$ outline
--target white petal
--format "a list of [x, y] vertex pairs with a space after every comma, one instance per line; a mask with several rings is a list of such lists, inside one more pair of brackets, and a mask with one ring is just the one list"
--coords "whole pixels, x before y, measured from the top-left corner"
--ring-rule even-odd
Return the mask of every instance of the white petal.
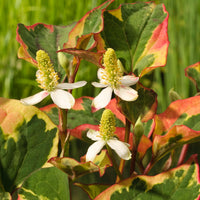
[[73, 96], [68, 92], [63, 90], [57, 89], [53, 91], [50, 94], [51, 97], [54, 103], [59, 107], [63, 109], [71, 109], [71, 106], [72, 108], [75, 102], [75, 100]]
[[57, 89], [72, 89], [82, 87], [85, 85], [86, 85], [87, 82], [85, 81], [78, 81], [80, 82], [70, 83], [61, 83], [56, 86]]
[[106, 73], [104, 69], [103, 68], [99, 68], [97, 72], [97, 75], [98, 79], [102, 80], [102, 77], [106, 75]]
[[125, 75], [127, 76], [123, 76], [121, 80], [120, 80], [122, 85], [126, 86], [130, 86], [135, 84], [139, 81], [139, 77], [135, 77], [130, 75]]
[[91, 129], [87, 132], [87, 137], [94, 141], [102, 140], [101, 139], [99, 132], [100, 131], [96, 131]]
[[98, 153], [100, 152], [103, 147], [106, 143], [104, 140], [100, 140], [96, 142], [95, 142], [89, 147], [87, 152], [86, 155], [86, 162], [89, 161], [93, 161]]
[[119, 156], [121, 158], [125, 160], [127, 160], [131, 159], [131, 153], [127, 145], [127, 143], [125, 143], [115, 138], [113, 138], [109, 140], [108, 139], [107, 143]]
[[34, 95], [20, 100], [23, 104], [28, 105], [34, 105], [40, 102], [46, 97], [50, 94], [46, 91], [42, 91]]
[[111, 99], [112, 93], [112, 88], [110, 87], [108, 87], [104, 89], [99, 93], [99, 95], [95, 97], [92, 103], [92, 107], [93, 106], [98, 109], [104, 108], [109, 103]]
[[137, 99], [138, 98], [138, 94], [136, 90], [132, 89], [131, 87], [121, 86], [117, 89], [114, 89], [114, 93], [122, 99], [122, 100], [127, 101], [133, 101]]
[[95, 87], [100, 88], [104, 88], [108, 86], [108, 85], [101, 83], [96, 82], [92, 82], [92, 85]]

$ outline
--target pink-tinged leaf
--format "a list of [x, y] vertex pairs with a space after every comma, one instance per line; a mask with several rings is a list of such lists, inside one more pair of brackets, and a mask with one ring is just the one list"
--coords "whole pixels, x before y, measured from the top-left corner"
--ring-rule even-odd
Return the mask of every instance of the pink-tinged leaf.
[[198, 92], [200, 92], [200, 62], [198, 62], [194, 64], [189, 66], [185, 69], [185, 74], [195, 85]]
[[141, 139], [137, 149], [138, 156], [139, 160], [142, 160], [143, 159], [146, 152], [152, 145], [152, 143], [150, 139], [144, 135], [141, 137]]
[[176, 125], [185, 125], [190, 128], [194, 130], [199, 131], [200, 129], [200, 96], [194, 96], [196, 97], [191, 97], [186, 99], [174, 101], [169, 106], [163, 113], [157, 115], [156, 114], [154, 118], [155, 124], [155, 128], [153, 133], [154, 137], [156, 135], [162, 135], [166, 133], [169, 129]]
[[83, 99], [86, 98], [92, 100], [94, 99], [91, 97], [81, 96], [83, 97], [81, 97], [77, 99], [76, 100], [74, 105], [72, 109], [75, 110], [85, 110], [84, 105], [83, 107], [84, 102]]
[[105, 52], [94, 52], [85, 50], [68, 48], [69, 49], [63, 49], [57, 52], [64, 52], [70, 54], [74, 55], [72, 56], [76, 56], [78, 57], [94, 64], [100, 67], [102, 67], [101, 61], [103, 56], [103, 53]]
[[114, 0], [107, 0], [101, 5], [93, 9], [87, 13], [80, 19], [72, 30], [69, 35], [68, 41], [64, 44], [63, 48], [75, 48], [77, 45], [77, 38], [81, 38], [81, 36], [86, 35], [92, 36], [90, 35], [93, 34], [100, 32], [103, 28], [103, 19], [102, 15], [105, 10]]
[[52, 123], [48, 116], [41, 111], [37, 108], [33, 106], [26, 106], [22, 104], [19, 100], [14, 100], [10, 99], [0, 98], [0, 152], [1, 174], [1, 182], [6, 191], [13, 192], [19, 184], [20, 184], [32, 173], [40, 168], [44, 166], [49, 166], [49, 164], [46, 164], [47, 160], [53, 156], [56, 156], [58, 151], [58, 130], [56, 126]]
[[185, 164], [173, 169], [154, 176], [139, 175], [129, 178], [118, 183], [113, 185], [98, 195], [94, 200], [108, 200], [113, 199], [111, 200], [134, 199], [154, 199], [158, 200], [163, 199], [169, 199], [184, 200], [182, 199], [198, 200], [200, 192], [199, 175], [199, 167], [195, 160], [192, 158]]
[[165, 8], [164, 4], [157, 4], [150, 2], [152, 3], [138, 3], [122, 4], [118, 9], [105, 11], [104, 14], [104, 28], [101, 33], [101, 37], [97, 37], [98, 41], [102, 39], [101, 45], [99, 46], [101, 50], [103, 45], [105, 45], [105, 49], [109, 47], [113, 48], [116, 52], [117, 56], [121, 61], [124, 66], [126, 72], [129, 73], [133, 72], [137, 76], [141, 77], [150, 71], [158, 67], [166, 65], [166, 60], [169, 42], [167, 33], [168, 17], [168, 13]]
[[62, 158], [56, 157], [50, 159], [50, 160], [48, 161], [56, 167], [68, 174], [69, 178], [70, 178], [73, 180], [74, 180], [79, 177], [89, 173], [98, 172], [99, 172], [100, 176], [103, 176], [105, 172], [106, 168], [112, 166], [111, 160], [110, 159], [106, 150], [102, 150], [100, 154], [96, 156], [94, 162], [85, 162], [85, 160], [83, 157], [81, 162], [79, 162], [71, 158], [65, 157]]
[[[163, 3], [163, 9], [164, 13], [167, 13], [167, 15], [161, 24], [158, 25], [152, 33], [151, 37], [148, 41], [145, 46], [145, 48], [142, 54], [138, 59], [138, 63], [140, 66], [140, 60], [144, 59], [144, 58], [152, 55], [154, 56], [154, 60], [152, 64], [148, 67], [141, 71], [140, 77], [151, 71], [155, 68], [162, 66], [165, 66], [167, 60], [167, 56], [169, 43], [167, 31], [168, 23], [168, 12], [167, 12], [165, 7]], [[137, 64], [136, 62], [136, 66], [137, 68]]]
[[77, 138], [82, 140], [85, 136], [86, 138], [86, 132], [90, 129], [94, 130], [99, 131], [99, 125], [85, 124], [81, 124], [83, 125], [78, 126], [73, 129], [68, 130], [70, 131], [70, 135], [71, 135]]
[[115, 98], [113, 98], [106, 107], [106, 109], [110, 109], [115, 115], [118, 119], [120, 119], [125, 125], [125, 116], [119, 111], [117, 102]]
[[[74, 128], [84, 124], [99, 125], [103, 109], [100, 110], [96, 112], [92, 112], [91, 106], [93, 98], [84, 96], [77, 99], [76, 99], [74, 107], [68, 111], [68, 126], [69, 130], [75, 129]], [[58, 113], [58, 109], [55, 105], [50, 105], [40, 109], [47, 114], [56, 125], [60, 124], [59, 123]], [[119, 112], [115, 106], [116, 106], [116, 101], [112, 100], [108, 107], [116, 116], [116, 126], [119, 127], [123, 127], [124, 125], [124, 119], [123, 115]]]
[[155, 159], [159, 159], [165, 155], [172, 150], [178, 147], [178, 146], [182, 146], [184, 144], [192, 143], [200, 141], [200, 131], [195, 131], [191, 129], [186, 126], [182, 125], [177, 125], [179, 126], [173, 126], [166, 134], [162, 136], [160, 135], [156, 135], [153, 141], [153, 144], [152, 149]]

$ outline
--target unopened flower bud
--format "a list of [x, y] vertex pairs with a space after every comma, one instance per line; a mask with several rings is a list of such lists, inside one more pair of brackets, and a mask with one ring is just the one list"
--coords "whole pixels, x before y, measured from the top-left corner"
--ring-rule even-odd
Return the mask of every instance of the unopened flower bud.
[[168, 94], [171, 102], [181, 99], [180, 95], [175, 91], [174, 91], [173, 87], [171, 90], [170, 88], [169, 94]]
[[58, 57], [58, 60], [59, 64], [63, 67], [66, 72], [68, 71], [69, 61], [65, 54], [63, 52], [59, 52], [57, 53]]
[[141, 121], [141, 117], [139, 117], [136, 122], [135, 125], [134, 129], [135, 143], [136, 147], [139, 143], [141, 138], [144, 133], [144, 127], [142, 122]]

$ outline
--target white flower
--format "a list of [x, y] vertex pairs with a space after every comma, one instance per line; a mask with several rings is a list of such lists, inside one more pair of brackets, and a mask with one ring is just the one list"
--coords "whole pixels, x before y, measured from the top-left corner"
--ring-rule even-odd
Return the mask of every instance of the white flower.
[[95, 142], [89, 147], [87, 152], [86, 155], [86, 162], [88, 161], [92, 161], [94, 160], [96, 156], [106, 144], [117, 153], [119, 157], [125, 160], [129, 160], [131, 157], [131, 153], [129, 149], [129, 144], [121, 141], [114, 137], [110, 137], [108, 140], [104, 140], [102, 136], [101, 136], [99, 131], [91, 130], [90, 129], [87, 133], [87, 137], [91, 139], [97, 142]]
[[131, 153], [129, 149], [129, 144], [126, 143], [119, 140], [115, 137], [114, 138], [114, 133], [116, 129], [115, 126], [115, 117], [111, 110], [107, 109], [105, 109], [102, 115], [100, 125], [100, 129], [99, 131], [89, 130], [87, 133], [87, 137], [96, 142], [91, 145], [88, 149], [87, 153], [86, 154], [86, 161], [93, 161], [95, 157], [101, 150], [106, 144], [118, 154], [120, 158], [124, 159], [125, 160], [129, 160], [131, 157]]
[[109, 48], [104, 55], [104, 65], [105, 69], [101, 68], [98, 70], [97, 74], [98, 78], [100, 81], [100, 83], [96, 82], [93, 82], [92, 85], [99, 88], [104, 88], [100, 93], [99, 95], [95, 97], [91, 105], [95, 107], [95, 108], [100, 109], [106, 106], [110, 101], [112, 96], [112, 92], [114, 91], [115, 95], [116, 95], [125, 101], [133, 101], [137, 99], [138, 98], [138, 94], [136, 90], [132, 89], [133, 88], [129, 87], [137, 83], [139, 79], [139, 77], [135, 77], [131, 75], [129, 75], [123, 76], [123, 72], [122, 71], [120, 62], [116, 57], [115, 52], [113, 49]]
[[87, 81], [82, 81], [74, 83], [58, 83], [58, 79], [59, 79], [58, 75], [55, 71], [52, 65], [50, 58], [46, 52], [42, 50], [38, 50], [36, 54], [36, 59], [38, 63], [38, 70], [36, 73], [36, 77], [37, 77], [36, 81], [39, 83], [39, 87], [43, 89], [45, 89], [44, 90], [32, 96], [22, 99], [21, 98], [21, 102], [27, 105], [34, 105], [40, 102], [46, 97], [50, 94], [51, 98], [55, 104], [59, 107], [63, 109], [70, 109], [74, 106], [75, 101], [74, 97], [68, 92], [63, 90], [66, 89], [73, 89], [81, 87], [85, 85]]
[[75, 102], [75, 100], [71, 93], [68, 92], [63, 89], [73, 89], [81, 87], [85, 85], [86, 83], [86, 81], [78, 81], [80, 82], [72, 83], [61, 83], [56, 86], [54, 90], [50, 91], [49, 92], [45, 90], [38, 93], [32, 96], [22, 99], [20, 101], [26, 105], [34, 105], [40, 102], [49, 95], [51, 96], [51, 98], [55, 104], [59, 107], [63, 109], [71, 109], [73, 106]]

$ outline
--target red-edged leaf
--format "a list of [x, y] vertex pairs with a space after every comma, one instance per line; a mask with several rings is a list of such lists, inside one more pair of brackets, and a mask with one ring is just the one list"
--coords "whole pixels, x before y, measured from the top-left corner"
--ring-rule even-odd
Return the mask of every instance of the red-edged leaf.
[[189, 66], [185, 69], [185, 75], [194, 83], [196, 87], [198, 92], [200, 92], [200, 62], [198, 62], [194, 64]]
[[84, 158], [80, 159], [83, 161], [79, 162], [71, 158], [65, 157], [62, 158], [54, 157], [48, 161], [56, 167], [68, 174], [69, 177], [73, 180], [74, 180], [79, 177], [89, 173], [98, 172], [99, 172], [100, 176], [103, 176], [105, 172], [106, 168], [112, 166], [111, 160], [110, 159], [106, 150], [102, 150], [100, 154], [96, 156], [94, 162], [85, 162]]
[[[65, 74], [63, 69], [58, 63], [58, 57], [56, 51], [63, 46], [64, 43], [67, 42], [68, 36], [69, 33], [74, 26], [74, 24], [73, 24], [69, 26], [62, 26], [48, 25], [40, 23], [35, 24], [30, 26], [26, 26], [22, 24], [18, 24], [17, 31], [17, 35], [16, 39], [20, 44], [21, 45], [19, 49], [18, 56], [18, 57], [26, 60], [34, 64], [34, 65], [38, 65], [36, 59], [35, 61], [36, 53], [39, 49], [41, 49], [45, 50], [48, 54], [54, 66], [56, 71], [62, 74]], [[72, 57], [70, 54], [68, 57]], [[68, 58], [71, 59], [73, 58]]]
[[[92, 34], [100, 32], [103, 28], [103, 19], [102, 15], [105, 10], [114, 0], [107, 0], [101, 5], [93, 9], [87, 13], [80, 19], [72, 30], [69, 35], [68, 41], [64, 44], [63, 48], [75, 48], [77, 45], [77, 38], [81, 38], [81, 36], [86, 35], [88, 35], [89, 38]], [[79, 46], [81, 42], [79, 40]], [[84, 39], [83, 40], [84, 42]]]
[[197, 131], [200, 130], [200, 96], [194, 96], [196, 97], [191, 97], [186, 99], [174, 101], [169, 106], [164, 112], [158, 115], [155, 115], [154, 119], [155, 123], [155, 127], [153, 135], [162, 135], [166, 133], [169, 129], [176, 125], [185, 125], [192, 129]]
[[186, 126], [182, 125], [177, 125], [179, 126], [173, 126], [166, 134], [162, 136], [160, 135], [156, 135], [153, 141], [153, 145], [152, 148], [154, 156], [155, 157], [159, 159], [170, 151], [174, 149], [179, 146], [184, 145], [182, 144], [192, 143], [200, 141], [200, 131], [195, 131], [191, 129]]
[[110, 109], [115, 115], [118, 119], [120, 119], [125, 125], [125, 116], [119, 111], [117, 102], [115, 98], [113, 98], [106, 107], [106, 109]]
[[[72, 109], [68, 111], [68, 121], [69, 129], [72, 129], [80, 125], [87, 124], [95, 125], [99, 125], [103, 109], [100, 110], [96, 112], [92, 112], [91, 106], [93, 98], [84, 96], [77, 99], [76, 98], [75, 104]], [[117, 107], [116, 100], [113, 99], [106, 108], [110, 109], [116, 116], [116, 126], [119, 127], [123, 127], [124, 125], [125, 120], [123, 115], [118, 111]], [[54, 123], [58, 125], [59, 123], [58, 110], [57, 106], [54, 105], [50, 105], [42, 108], [40, 109], [45, 112], [52, 120]]]
[[106, 11], [104, 13], [104, 28], [101, 33], [101, 37], [97, 37], [98, 41], [102, 38], [103, 40], [99, 46], [101, 50], [103, 45], [105, 45], [104, 49], [109, 47], [113, 48], [116, 52], [117, 56], [123, 64], [127, 73], [133, 72], [137, 76], [141, 77], [150, 71], [157, 67], [164, 66], [166, 63], [167, 52], [169, 43], [168, 38], [167, 32], [168, 18], [168, 14], [163, 4], [145, 3], [137, 3], [131, 4], [122, 4], [118, 9]]
[[118, 183], [113, 185], [107, 189], [97, 196], [94, 200], [108, 200], [113, 199], [111, 200], [134, 199], [153, 199], [157, 200], [164, 199], [169, 199], [184, 200], [182, 199], [198, 200], [200, 192], [199, 175], [199, 167], [193, 157], [187, 163], [178, 167], [163, 173], [153, 176], [148, 176], [142, 175], [131, 177]]
[[72, 56], [76, 56], [78, 57], [94, 64], [100, 67], [102, 67], [101, 61], [103, 56], [103, 53], [105, 52], [93, 52], [85, 50], [73, 49], [67, 48], [69, 49], [63, 49], [57, 52], [64, 52], [70, 54], [74, 55]]

